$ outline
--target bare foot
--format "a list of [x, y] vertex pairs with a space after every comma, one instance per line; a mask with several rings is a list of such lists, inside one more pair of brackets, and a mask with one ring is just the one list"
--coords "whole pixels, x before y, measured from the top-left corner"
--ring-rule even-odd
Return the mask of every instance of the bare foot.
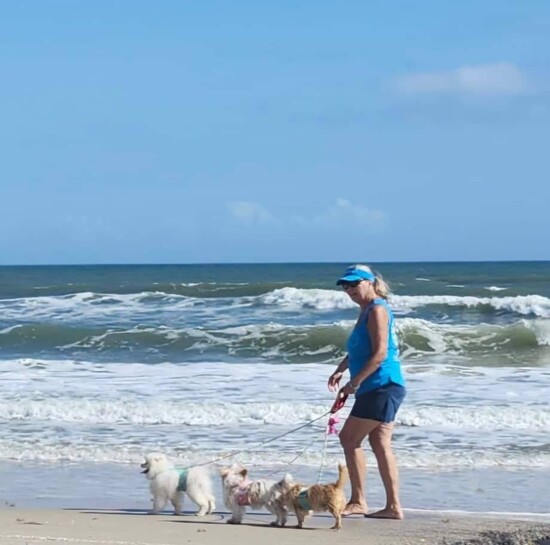
[[341, 514], [343, 516], [362, 515], [366, 516], [368, 509], [365, 504], [352, 502], [348, 502], [344, 510]]
[[402, 510], [399, 508], [386, 508], [379, 511], [369, 514], [363, 515], [367, 518], [376, 518], [387, 519], [402, 520], [404, 517]]

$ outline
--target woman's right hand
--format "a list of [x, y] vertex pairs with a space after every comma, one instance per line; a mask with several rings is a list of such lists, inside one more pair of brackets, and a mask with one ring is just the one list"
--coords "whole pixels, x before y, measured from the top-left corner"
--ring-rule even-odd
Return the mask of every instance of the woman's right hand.
[[343, 372], [340, 372], [336, 371], [329, 377], [328, 382], [328, 387], [329, 391], [334, 392], [339, 390], [340, 389], [339, 384], [341, 379], [343, 375]]

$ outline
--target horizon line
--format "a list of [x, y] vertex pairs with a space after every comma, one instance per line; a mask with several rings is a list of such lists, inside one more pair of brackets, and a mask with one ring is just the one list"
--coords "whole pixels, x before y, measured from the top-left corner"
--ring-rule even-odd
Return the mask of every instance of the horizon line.
[[[214, 266], [237, 265], [312, 265], [316, 264], [321, 265], [360, 263], [363, 261], [351, 260], [349, 261], [251, 261], [219, 262], [210, 261], [198, 262], [144, 262], [126, 263], [122, 262], [116, 263], [45, 263], [23, 264], [12, 263], [10, 264], [0, 264], [0, 268], [19, 267], [129, 267], [134, 266], [138, 267], [157, 266], [161, 267], [176, 266]], [[424, 263], [437, 264], [496, 263], [550, 263], [550, 259], [499, 259], [495, 260], [422, 260], [382, 261], [369, 261], [364, 263], [375, 264], [417, 264]]]

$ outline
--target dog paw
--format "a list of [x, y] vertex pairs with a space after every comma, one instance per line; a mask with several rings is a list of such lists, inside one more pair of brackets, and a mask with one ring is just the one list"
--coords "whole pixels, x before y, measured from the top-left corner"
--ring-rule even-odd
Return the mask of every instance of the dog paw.
[[231, 518], [226, 521], [229, 524], [241, 524], [241, 522], [240, 520], [236, 520]]

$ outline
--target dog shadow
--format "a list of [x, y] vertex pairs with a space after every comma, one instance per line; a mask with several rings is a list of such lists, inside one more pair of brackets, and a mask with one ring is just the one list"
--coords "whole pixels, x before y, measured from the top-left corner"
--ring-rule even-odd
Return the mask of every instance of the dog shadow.
[[[192, 511], [185, 511], [181, 514], [177, 515], [169, 511], [162, 512], [158, 514], [151, 514], [149, 510], [145, 509], [97, 509], [65, 508], [64, 511], [77, 511], [84, 514], [97, 515], [124, 516], [170, 517], [169, 519], [160, 521], [166, 523], [205, 525], [221, 524], [225, 523], [233, 514], [228, 511], [216, 511], [208, 515], [199, 517]], [[236, 526], [259, 527], [267, 529], [280, 530], [296, 529], [294, 522], [282, 528], [269, 525], [273, 516], [269, 513], [250, 513], [242, 523]], [[319, 527], [304, 527], [300, 530], [326, 530], [329, 528]], [[316, 518], [329, 518], [328, 516], [316, 515]]]
[[198, 517], [194, 511], [184, 511], [180, 514], [177, 515], [172, 511], [167, 510], [156, 514], [151, 513], [149, 509], [113, 509], [75, 508], [65, 508], [66, 511], [77, 511], [84, 514], [100, 515], [133, 516], [164, 517], [187, 517], [190, 519], [196, 519], [197, 523], [203, 520], [206, 521], [210, 517], [219, 517], [226, 513], [215, 512], [209, 515]]

